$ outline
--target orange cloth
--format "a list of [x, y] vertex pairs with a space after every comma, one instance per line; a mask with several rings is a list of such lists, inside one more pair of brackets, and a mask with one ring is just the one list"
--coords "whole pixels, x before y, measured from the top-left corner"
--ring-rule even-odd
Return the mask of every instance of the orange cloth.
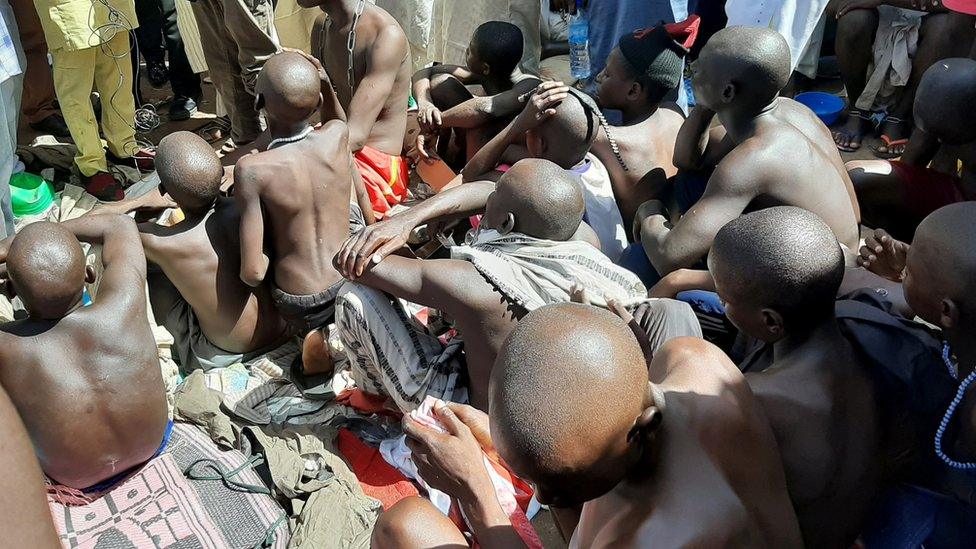
[[362, 442], [351, 432], [345, 429], [340, 429], [338, 435], [338, 446], [340, 451], [357, 477], [365, 494], [380, 501], [385, 511], [401, 500], [409, 497], [420, 496], [417, 488], [396, 469], [386, 462], [378, 449], [370, 447]]
[[407, 195], [407, 186], [409, 179], [409, 163], [405, 157], [393, 156], [364, 145], [362, 150], [354, 154], [354, 159], [361, 175], [371, 202], [375, 217], [379, 220], [386, 218], [390, 209], [394, 206], [404, 201]]

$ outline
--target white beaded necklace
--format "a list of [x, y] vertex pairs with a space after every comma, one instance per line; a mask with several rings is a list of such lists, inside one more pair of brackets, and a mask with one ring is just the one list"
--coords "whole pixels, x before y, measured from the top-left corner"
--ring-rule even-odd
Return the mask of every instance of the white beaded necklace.
[[300, 141], [307, 137], [314, 129], [310, 126], [306, 126], [306, 128], [293, 136], [273, 139], [268, 145], [267, 150], [270, 150], [279, 145]]

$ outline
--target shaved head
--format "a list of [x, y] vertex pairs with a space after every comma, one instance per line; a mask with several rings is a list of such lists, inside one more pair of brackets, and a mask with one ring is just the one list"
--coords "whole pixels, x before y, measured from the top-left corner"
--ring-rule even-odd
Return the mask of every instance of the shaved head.
[[556, 107], [554, 115], [537, 128], [528, 132], [527, 139], [531, 153], [535, 156], [551, 161], [566, 169], [572, 168], [581, 162], [589, 151], [600, 127], [599, 109], [591, 99], [580, 92], [571, 89], [569, 96]]
[[491, 374], [489, 403], [491, 433], [499, 452], [518, 473], [537, 484], [541, 500], [563, 505], [583, 502], [601, 496], [619, 483], [639, 456], [628, 442], [628, 434], [650, 401], [647, 367], [640, 346], [626, 324], [615, 315], [605, 310], [578, 304], [568, 303], [546, 306], [530, 313], [520, 321], [499, 352]]
[[223, 175], [223, 168], [220, 161], [212, 147], [206, 140], [190, 132], [180, 131], [164, 137], [159, 144], [156, 157], [156, 168], [163, 188], [183, 210], [189, 213], [204, 213], [216, 202]]
[[309, 60], [299, 53], [291, 52], [282, 52], [271, 57], [264, 65], [258, 76], [256, 91], [259, 96], [259, 107], [263, 108], [268, 116], [287, 122], [296, 122], [307, 118], [321, 105], [321, 83], [317, 69]]
[[720, 111], [732, 106], [747, 112], [761, 109], [773, 101], [788, 82], [791, 74], [791, 56], [788, 44], [780, 34], [768, 28], [748, 27], [729, 27], [718, 32], [707, 42], [701, 52], [694, 71], [694, 83], [696, 100], [712, 110]]
[[914, 109], [914, 118], [919, 128], [951, 145], [959, 145], [976, 141], [976, 111], [973, 107], [976, 102], [976, 61], [971, 59], [955, 58], [941, 60], [932, 65], [924, 74], [919, 84]]
[[751, 322], [743, 316], [751, 313], [758, 315], [765, 307], [781, 314], [787, 330], [818, 324], [832, 315], [838, 290], [844, 275], [845, 265], [841, 246], [829, 226], [813, 213], [796, 207], [773, 207], [744, 215], [730, 222], [716, 235], [709, 257], [709, 265], [721, 297], [737, 311], [729, 317], [748, 335], [766, 340], [763, 333], [755, 333], [762, 322]]
[[976, 328], [976, 299], [973, 294], [972, 284], [976, 277], [976, 202], [961, 202], [941, 208], [930, 215], [918, 226], [908, 257], [904, 286], [905, 296], [910, 306], [921, 318], [944, 329], [951, 342], [957, 338], [971, 339]]
[[514, 222], [511, 230], [537, 238], [558, 241], [569, 241], [579, 228], [586, 207], [579, 181], [571, 174], [549, 160], [527, 159], [517, 163], [498, 181], [495, 192], [490, 196], [486, 209], [485, 222], [487, 228], [501, 229], [510, 215]]
[[59, 225], [47, 222], [37, 222], [24, 227], [11, 244], [7, 259], [8, 273], [14, 289], [23, 302], [31, 317], [48, 320], [54, 320], [62, 318], [81, 301], [86, 279], [86, 262], [80, 243], [74, 235]]

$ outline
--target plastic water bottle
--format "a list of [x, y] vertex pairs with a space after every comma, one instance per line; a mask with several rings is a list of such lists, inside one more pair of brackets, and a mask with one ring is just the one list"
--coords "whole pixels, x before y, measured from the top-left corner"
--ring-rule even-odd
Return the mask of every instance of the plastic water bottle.
[[571, 73], [573, 77], [580, 80], [588, 78], [591, 72], [591, 68], [588, 47], [588, 21], [583, 9], [583, 0], [576, 0], [576, 13], [570, 21], [569, 28], [570, 62]]

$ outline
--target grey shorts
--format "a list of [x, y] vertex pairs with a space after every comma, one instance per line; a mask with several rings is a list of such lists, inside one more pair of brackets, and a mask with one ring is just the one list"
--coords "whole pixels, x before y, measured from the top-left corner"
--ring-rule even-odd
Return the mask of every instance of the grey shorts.
[[345, 280], [341, 280], [317, 295], [294, 295], [283, 291], [276, 286], [272, 284], [271, 293], [277, 309], [292, 330], [302, 337], [314, 330], [327, 325], [333, 320], [335, 311], [335, 300]]

